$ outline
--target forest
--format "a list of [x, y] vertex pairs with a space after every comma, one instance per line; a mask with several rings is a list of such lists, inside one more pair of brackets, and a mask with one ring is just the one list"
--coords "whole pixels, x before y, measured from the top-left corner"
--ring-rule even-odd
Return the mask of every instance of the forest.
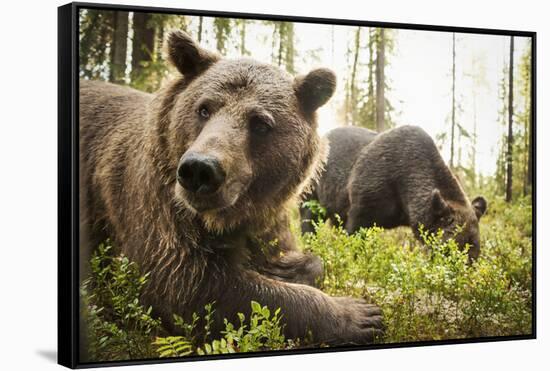
[[[330, 103], [319, 112], [320, 134], [343, 125], [362, 126], [379, 132], [405, 124], [420, 125], [433, 137], [448, 165], [457, 176], [468, 195], [484, 194], [489, 204], [488, 215], [481, 220], [481, 256], [473, 264], [467, 264], [467, 255], [453, 240], [443, 241], [440, 236], [424, 234], [422, 244], [406, 229], [365, 228], [350, 236], [341, 226], [319, 221], [313, 234], [300, 234], [298, 208], [293, 212], [292, 228], [304, 250], [313, 252], [323, 260], [326, 269], [322, 289], [329, 294], [363, 297], [382, 306], [387, 334], [378, 342], [389, 343], [531, 334], [532, 330], [533, 172], [532, 57], [530, 39], [523, 37], [418, 31], [369, 27], [305, 24], [288, 22], [98, 10], [82, 10], [80, 14], [79, 58], [81, 79], [103, 80], [152, 93], [176, 74], [164, 55], [163, 42], [169, 29], [183, 29], [206, 47], [230, 58], [249, 57], [279, 66], [293, 76], [306, 72], [313, 66], [327, 66], [338, 74], [338, 90]], [[186, 335], [173, 336], [164, 332], [152, 309], [140, 305], [139, 294], [149, 275], [124, 256], [113, 254], [113, 246], [108, 240], [98, 248], [91, 261], [92, 273], [80, 286], [91, 361], [134, 359], [242, 352], [308, 347], [308, 339], [286, 339], [283, 334], [285, 313], [251, 302], [252, 312], [249, 318], [239, 315], [240, 323], [226, 323], [226, 329], [218, 340], [193, 338], [193, 328], [204, 325], [207, 330], [215, 302], [188, 324], [175, 312], [173, 321]]]

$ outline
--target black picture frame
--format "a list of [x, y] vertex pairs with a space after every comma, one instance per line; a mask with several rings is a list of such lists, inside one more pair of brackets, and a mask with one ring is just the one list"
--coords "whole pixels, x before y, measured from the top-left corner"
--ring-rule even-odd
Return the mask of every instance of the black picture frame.
[[[320, 18], [214, 11], [74, 2], [58, 7], [58, 363], [69, 368], [84, 368], [93, 367], [182, 362], [204, 360], [332, 352], [455, 344], [536, 339], [537, 322], [536, 269], [536, 240], [536, 187], [536, 146], [537, 140], [536, 119], [536, 66], [537, 32], [525, 31], [455, 27], [447, 26]], [[79, 94], [79, 37], [78, 13], [80, 9], [85, 9], [161, 13], [196, 16], [231, 17], [247, 19], [374, 27], [381, 27], [401, 29], [528, 37], [532, 39], [531, 90], [531, 102], [533, 143], [532, 152], [533, 163], [532, 218], [533, 237], [532, 270], [532, 332], [526, 335], [473, 338], [454, 340], [426, 341], [358, 346], [345, 346], [326, 348], [267, 351], [259, 353], [241, 353], [225, 355], [192, 356], [183, 358], [156, 359], [138, 359], [126, 361], [109, 361], [97, 363], [80, 363], [79, 358], [79, 221]]]

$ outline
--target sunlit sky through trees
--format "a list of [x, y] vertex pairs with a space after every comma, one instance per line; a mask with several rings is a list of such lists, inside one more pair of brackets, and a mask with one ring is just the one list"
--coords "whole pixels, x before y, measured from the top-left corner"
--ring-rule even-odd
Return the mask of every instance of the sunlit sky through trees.
[[[412, 124], [422, 126], [434, 139], [438, 134], [447, 133], [447, 139], [441, 143], [443, 156], [448, 162], [450, 154], [450, 117], [451, 107], [452, 33], [448, 32], [404, 30], [391, 30], [394, 48], [387, 56], [386, 76], [388, 83], [387, 97], [393, 107], [392, 118], [396, 125]], [[503, 36], [456, 33], [456, 80], [457, 122], [472, 133], [475, 118], [477, 122], [477, 172], [487, 175], [495, 173], [499, 137], [507, 129], [499, 120], [499, 83], [503, 75], [503, 68], [508, 64], [510, 36]], [[332, 68], [338, 74], [338, 88], [333, 100], [319, 111], [319, 132], [324, 133], [335, 127], [346, 124], [337, 112], [345, 100], [345, 79], [350, 69], [348, 52], [356, 27], [315, 24], [294, 23], [294, 40], [297, 57], [294, 62], [297, 73], [306, 73], [312, 68], [322, 66]], [[258, 20], [247, 23], [246, 48], [252, 58], [271, 63], [273, 46], [271, 42], [272, 28]], [[215, 38], [207, 25], [214, 20], [205, 17], [203, 21], [205, 25], [201, 43], [215, 50]], [[529, 38], [515, 37], [515, 71], [521, 56], [529, 45]], [[359, 80], [362, 72], [365, 79], [368, 59], [368, 49], [364, 46], [359, 57]], [[464, 139], [460, 142], [462, 162], [468, 163], [470, 154], [470, 142]], [[234, 48], [228, 39], [227, 55], [231, 57], [241, 56], [236, 41]], [[198, 23], [198, 17], [187, 17], [189, 28], [194, 29]], [[519, 106], [521, 97], [517, 96], [514, 103]], [[474, 101], [477, 110], [474, 114]], [[365, 45], [367, 32], [365, 28]]]

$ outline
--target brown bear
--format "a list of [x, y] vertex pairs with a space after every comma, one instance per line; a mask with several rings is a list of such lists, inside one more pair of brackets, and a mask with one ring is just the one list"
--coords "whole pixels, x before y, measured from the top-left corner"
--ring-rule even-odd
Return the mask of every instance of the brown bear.
[[[375, 225], [386, 228], [409, 225], [419, 239], [419, 225], [432, 232], [442, 229], [445, 240], [452, 237], [462, 246], [469, 244], [470, 248], [468, 252], [470, 260], [478, 257], [480, 251], [479, 240], [479, 220], [486, 210], [488, 204], [483, 197], [476, 197], [471, 203], [457, 179], [445, 163], [431, 137], [421, 128], [414, 126], [402, 126], [379, 134], [367, 129], [356, 127], [343, 127], [334, 129], [327, 134], [330, 147], [327, 164], [313, 190], [306, 198], [318, 200], [333, 221], [336, 214], [341, 218], [348, 233], [353, 233], [361, 227], [369, 227]], [[312, 231], [312, 212], [306, 207], [301, 207], [303, 232]], [[459, 225], [461, 230], [454, 236]]]
[[318, 259], [302, 254], [288, 241], [266, 258], [259, 251], [261, 244], [288, 230], [276, 224], [286, 222], [286, 211], [319, 168], [324, 147], [317, 134], [316, 110], [329, 100], [335, 90], [335, 75], [327, 69], [317, 69], [295, 79], [278, 68], [249, 59], [225, 59], [200, 47], [185, 33], [177, 31], [169, 34], [167, 45], [168, 58], [182, 75], [153, 95], [103, 82], [80, 81], [80, 130], [81, 242], [83, 250], [108, 237], [114, 240], [120, 251], [138, 264], [144, 272], [150, 272], [150, 278], [142, 296], [143, 304], [152, 306], [169, 331], [178, 331], [171, 326], [174, 313], [188, 320], [208, 303], [215, 302], [214, 333], [222, 328], [224, 318], [236, 322], [238, 312], [249, 313], [252, 300], [283, 312], [285, 336], [293, 338], [312, 335], [313, 341], [331, 344], [363, 344], [371, 342], [382, 333], [381, 311], [378, 307], [356, 298], [328, 296], [316, 288], [304, 284], [320, 273]]

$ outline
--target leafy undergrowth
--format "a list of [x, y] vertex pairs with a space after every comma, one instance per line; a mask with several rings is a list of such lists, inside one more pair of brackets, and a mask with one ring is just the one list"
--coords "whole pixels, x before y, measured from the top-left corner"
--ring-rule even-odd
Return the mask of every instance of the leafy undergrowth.
[[84, 357], [84, 361], [91, 361], [124, 360], [156, 357], [157, 353], [151, 342], [152, 337], [160, 332], [160, 320], [151, 317], [152, 307], [145, 308], [139, 301], [140, 293], [148, 278], [148, 274], [141, 275], [137, 265], [121, 255], [112, 256], [112, 246], [108, 243], [100, 245], [93, 255], [90, 262], [91, 274], [81, 285], [80, 291], [81, 301], [81, 314], [85, 323], [84, 334], [84, 345], [87, 352], [80, 352]]
[[[299, 347], [303, 342], [299, 339], [286, 339], [283, 333], [284, 325], [280, 308], [273, 311], [255, 301], [251, 301], [251, 313], [248, 320], [243, 313], [238, 313], [239, 323], [235, 325], [226, 320], [220, 338], [211, 340], [212, 317], [215, 311], [215, 302], [205, 306], [203, 315], [193, 314], [191, 323], [187, 323], [177, 314], [173, 315], [175, 325], [183, 335], [170, 336], [162, 329], [160, 319], [151, 316], [152, 308], [141, 305], [139, 299], [140, 293], [147, 282], [149, 274], [140, 275], [137, 265], [122, 255], [113, 255], [113, 248], [109, 242], [100, 245], [93, 255], [91, 261], [91, 275], [82, 283], [80, 291], [82, 302], [82, 316], [85, 324], [83, 362], [90, 362], [172, 357], [178, 357], [190, 355], [205, 355], [289, 349]], [[198, 327], [204, 328], [202, 338], [196, 335]]]
[[[460, 249], [453, 240], [445, 242], [438, 236], [424, 234], [423, 244], [414, 239], [411, 232], [404, 228], [387, 231], [375, 227], [361, 230], [350, 237], [341, 227], [319, 222], [315, 233], [299, 237], [303, 248], [323, 258], [326, 270], [321, 289], [330, 295], [363, 297], [382, 306], [386, 328], [385, 343], [527, 334], [531, 333], [532, 319], [532, 231], [530, 197], [509, 205], [498, 199], [493, 201], [481, 224], [481, 256], [469, 266], [466, 252]], [[175, 313], [173, 322], [183, 335], [171, 336], [162, 330], [160, 320], [151, 316], [152, 308], [145, 308], [139, 301], [139, 295], [148, 278], [147, 274], [141, 275], [137, 266], [123, 256], [113, 255], [109, 243], [99, 246], [91, 261], [91, 275], [81, 286], [87, 355], [86, 361], [98, 361], [262, 351], [307, 346], [307, 341], [284, 338], [284, 314], [277, 308], [262, 307], [261, 303], [252, 302], [250, 319], [238, 313], [239, 323], [226, 322], [219, 338], [212, 341], [208, 335], [215, 304], [206, 306], [203, 316], [195, 314], [192, 323], [186, 323]], [[204, 327], [208, 336], [199, 338], [193, 335], [197, 326]], [[293, 229], [297, 233], [298, 220], [294, 220]]]
[[341, 228], [319, 222], [315, 234], [308, 234], [303, 238], [305, 247], [324, 259], [325, 273], [322, 290], [332, 295], [348, 295], [367, 298], [381, 306], [384, 313], [387, 330], [384, 342], [399, 342], [526, 334], [531, 333], [532, 280], [530, 202], [524, 200], [513, 206], [497, 202], [482, 224], [482, 251], [478, 260], [469, 266], [466, 250], [458, 247], [454, 240], [442, 241], [439, 235], [429, 235], [423, 232], [423, 243], [417, 242], [408, 230], [385, 231], [379, 228], [362, 229], [351, 237]]
[[[250, 318], [248, 323], [244, 314], [238, 312], [239, 322], [238, 327], [224, 319], [225, 329], [221, 331], [222, 338], [211, 341], [207, 340], [210, 334], [211, 317], [215, 309], [211, 303], [204, 308], [206, 313], [201, 320], [198, 315], [194, 314], [192, 323], [185, 323], [181, 317], [174, 315], [175, 323], [183, 332], [184, 336], [177, 336], [157, 337], [153, 343], [156, 347], [160, 357], [179, 357], [194, 354], [202, 355], [223, 354], [242, 352], [252, 352], [270, 350], [290, 349], [298, 345], [295, 341], [285, 338], [283, 331], [284, 326], [281, 322], [281, 316], [280, 309], [276, 309], [273, 314], [269, 309], [252, 300]], [[205, 323], [205, 333], [202, 340], [193, 335], [193, 331], [202, 319]]]

